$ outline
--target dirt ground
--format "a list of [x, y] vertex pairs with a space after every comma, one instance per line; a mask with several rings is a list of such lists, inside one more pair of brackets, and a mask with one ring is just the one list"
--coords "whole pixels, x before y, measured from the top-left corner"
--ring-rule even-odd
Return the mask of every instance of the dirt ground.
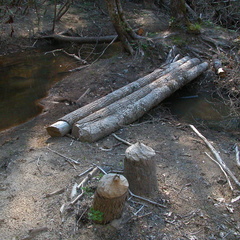
[[[60, 97], [75, 101], [90, 87], [90, 92], [82, 99], [82, 106], [102, 96], [143, 76], [152, 71], [164, 62], [164, 51], [169, 49], [165, 44], [177, 43], [181, 54], [195, 55], [189, 48], [200, 49], [203, 54], [207, 49], [207, 44], [201, 44], [198, 36], [184, 36], [163, 41], [164, 37], [169, 35], [169, 31], [166, 27], [167, 23], [162, 21], [164, 13], [143, 9], [137, 4], [129, 3], [133, 13], [127, 11], [127, 17], [131, 17], [132, 24], [137, 27], [143, 26], [151, 32], [157, 32], [162, 42], [155, 45], [155, 50], [150, 52], [142, 59], [128, 56], [124, 53], [118, 53], [107, 59], [102, 59], [78, 72], [73, 73], [53, 86], [45, 99], [40, 100], [45, 109], [41, 114], [25, 124], [0, 132], [0, 182], [0, 240], [34, 239], [39, 240], [82, 239], [125, 239], [140, 240], [205, 239], [240, 239], [240, 201], [231, 201], [240, 195], [239, 187], [233, 183], [233, 192], [229, 186], [225, 176], [218, 166], [205, 153], [212, 155], [206, 145], [193, 131], [188, 124], [181, 122], [169, 113], [167, 109], [160, 105], [132, 124], [122, 128], [115, 134], [131, 143], [141, 142], [156, 150], [158, 193], [150, 199], [166, 206], [165, 208], [133, 198], [127, 200], [122, 219], [106, 225], [100, 225], [93, 223], [87, 214], [92, 201], [93, 193], [101, 174], [96, 175], [89, 183], [89, 190], [74, 206], [68, 206], [73, 185], [81, 182], [85, 176], [77, 176], [93, 166], [100, 166], [107, 172], [122, 170], [125, 151], [128, 146], [117, 140], [111, 135], [95, 143], [85, 143], [77, 141], [70, 137], [51, 138], [44, 129], [64, 115], [76, 109], [78, 106], [55, 101]], [[232, 170], [239, 181], [240, 169], [237, 168], [235, 146], [239, 143], [240, 135], [239, 131], [230, 132], [216, 131], [196, 125], [201, 132], [215, 147], [228, 167]], [[97, 27], [94, 10], [89, 17], [85, 10], [77, 18], [75, 9], [66, 14], [58, 28], [62, 30], [79, 24], [84, 33], [94, 31]], [[208, 36], [217, 32], [224, 44], [231, 44], [230, 40], [236, 38], [235, 33], [230, 34], [218, 29], [204, 28], [202, 35]], [[200, 89], [212, 86], [214, 80], [207, 77], [215, 74], [210, 70], [194, 82]], [[9, 43], [8, 48], [1, 48], [2, 52], [7, 50], [12, 51], [19, 49]], [[191, 37], [191, 44], [187, 49], [183, 42]], [[107, 34], [113, 31], [110, 25], [105, 25]], [[211, 61], [210, 56], [204, 55], [201, 59]], [[81, 164], [69, 164], [70, 158]], [[90, 18], [92, 25], [82, 25]], [[7, 39], [7, 27], [0, 26], [4, 29]], [[61, 214], [64, 205], [66, 210]], [[14, 33], [21, 35], [16, 29]], [[59, 190], [58, 194], [50, 194]], [[156, 48], [163, 45], [163, 49]]]

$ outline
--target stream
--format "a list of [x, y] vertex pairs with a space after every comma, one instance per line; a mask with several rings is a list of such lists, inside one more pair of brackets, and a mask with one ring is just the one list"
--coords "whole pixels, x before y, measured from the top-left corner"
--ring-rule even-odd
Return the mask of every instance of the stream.
[[38, 104], [38, 101], [46, 96], [49, 89], [54, 83], [61, 80], [67, 74], [67, 71], [76, 67], [76, 61], [72, 58], [60, 53], [52, 54], [47, 54], [42, 50], [33, 50], [30, 52], [18, 53], [5, 56], [0, 56], [0, 127], [0, 131], [25, 122], [29, 120], [42, 112], [42, 106]]
[[[77, 67], [76, 61], [72, 58], [60, 53], [52, 54], [44, 54], [44, 50], [33, 50], [35, 51], [21, 53], [5, 56], [0, 56], [0, 120], [0, 131], [25, 122], [36, 116], [42, 112], [42, 106], [38, 104], [39, 100], [45, 97], [48, 91], [52, 85], [67, 75], [69, 70]], [[177, 117], [182, 121], [192, 124], [199, 123], [218, 130], [239, 130], [240, 126], [240, 119], [236, 117], [231, 117], [229, 107], [224, 104], [221, 100], [214, 98], [208, 93], [201, 93], [201, 95], [196, 95], [194, 92], [190, 94], [183, 89], [179, 91], [171, 97], [163, 102], [170, 109], [171, 113]]]

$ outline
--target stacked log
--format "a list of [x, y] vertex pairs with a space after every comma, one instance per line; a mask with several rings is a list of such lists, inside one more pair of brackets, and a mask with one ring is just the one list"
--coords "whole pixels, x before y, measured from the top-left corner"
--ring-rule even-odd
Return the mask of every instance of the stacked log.
[[164, 69], [157, 69], [152, 73], [129, 84], [73, 112], [65, 116], [55, 123], [47, 128], [48, 133], [52, 136], [62, 136], [68, 133], [72, 128], [72, 135], [82, 141], [94, 142], [103, 137], [136, 120], [142, 116], [148, 111], [177, 90], [198, 76], [208, 68], [208, 64], [205, 62], [200, 64], [200, 60], [196, 58], [190, 59], [189, 57], [185, 57], [169, 65]]

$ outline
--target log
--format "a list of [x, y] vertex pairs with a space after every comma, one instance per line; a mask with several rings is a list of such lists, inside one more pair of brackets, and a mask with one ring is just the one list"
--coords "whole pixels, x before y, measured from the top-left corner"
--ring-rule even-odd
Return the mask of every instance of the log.
[[127, 179], [129, 183], [129, 188], [134, 194], [147, 197], [152, 196], [157, 192], [158, 186], [156, 174], [155, 151], [151, 148], [147, 146], [142, 143], [137, 143], [129, 147], [128, 147], [125, 153], [124, 168], [124, 175]]
[[43, 36], [42, 35], [41, 39], [53, 39], [60, 42], [74, 42], [79, 44], [83, 44], [88, 43], [88, 44], [101, 43], [109, 43], [113, 41], [115, 38], [115, 41], [119, 41], [119, 38], [118, 40], [117, 35], [104, 36], [94, 37], [77, 37], [69, 36], [58, 34], [51, 34], [53, 35]]
[[224, 69], [223, 68], [221, 60], [217, 58], [213, 58], [213, 66], [217, 75], [219, 75], [220, 78], [222, 78], [226, 77], [226, 73]]
[[103, 176], [99, 182], [97, 189], [95, 193], [93, 203], [92, 214], [97, 213], [102, 213], [101, 218], [95, 219], [97, 218], [93, 219], [97, 223], [104, 224], [108, 223], [113, 220], [121, 217], [123, 210], [125, 201], [126, 201], [128, 190], [129, 185], [127, 180], [123, 175], [113, 174], [107, 174]]
[[119, 101], [114, 103], [115, 107], [115, 112], [112, 114], [102, 118], [99, 115], [99, 119], [95, 119], [91, 121], [79, 124], [75, 122], [72, 132], [73, 136], [82, 141], [93, 142], [98, 140], [121, 128], [123, 126], [129, 124], [133, 122], [144, 115], [149, 110], [157, 105], [163, 100], [169, 96], [177, 90], [198, 76], [204, 71], [208, 68], [208, 63], [204, 62], [204, 63], [199, 64], [186, 71], [181, 71], [177, 74], [172, 74], [162, 81], [162, 83], [152, 90], [148, 94], [136, 101], [134, 101], [130, 98], [124, 103], [125, 107], [118, 108]]
[[[177, 68], [168, 73], [136, 91], [117, 101], [97, 111], [78, 121], [77, 124], [78, 125], [99, 120], [101, 118], [103, 118], [115, 113], [117, 111], [115, 110], [120, 111], [124, 108], [131, 102], [135, 102], [148, 94], [154, 89], [167, 83], [171, 78], [176, 77], [182, 73], [184, 71], [186, 71], [192, 67], [200, 62], [199, 59], [194, 58], [188, 61]], [[76, 138], [77, 136], [75, 133], [75, 126], [74, 124], [72, 133]]]
[[[167, 74], [172, 71], [176, 71], [181, 65], [187, 62], [191, 58], [185, 57], [177, 61], [168, 65], [166, 69], [161, 69], [163, 68], [158, 69], [151, 73], [125, 86], [99, 99], [68, 114], [61, 118], [55, 123], [47, 127], [47, 131], [50, 136], [54, 137], [58, 137], [63, 136], [68, 133], [71, 129], [74, 123], [81, 119], [82, 119], [96, 111], [105, 107], [134, 92], [150, 83], [158, 78]], [[67, 122], [63, 126], [63, 122]]]

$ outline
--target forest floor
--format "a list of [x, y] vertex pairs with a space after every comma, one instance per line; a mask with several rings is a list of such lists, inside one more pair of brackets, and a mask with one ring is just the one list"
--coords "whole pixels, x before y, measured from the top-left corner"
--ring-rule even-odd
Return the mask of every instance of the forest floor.
[[[211, 63], [213, 54], [218, 54], [224, 60], [228, 75], [222, 80], [214, 72], [211, 65], [209, 70], [188, 86], [194, 85], [200, 90], [216, 91], [219, 81], [233, 80], [234, 65], [231, 56], [233, 49], [237, 53], [239, 47], [232, 41], [238, 37], [236, 32], [212, 26], [202, 26], [200, 35], [190, 35], [169, 29], [168, 17], [164, 11], [143, 9], [141, 5], [127, 2], [123, 6], [127, 17], [134, 29], [142, 28], [148, 36], [153, 35], [159, 39], [154, 46], [147, 46], [146, 57], [129, 56], [122, 52], [114, 52], [111, 57], [99, 60], [78, 72], [72, 73], [51, 88], [46, 98], [41, 100], [44, 110], [40, 115], [25, 123], [0, 132], [0, 180], [0, 240], [34, 239], [39, 240], [82, 239], [129, 239], [133, 240], [174, 239], [240, 239], [240, 201], [235, 198], [240, 195], [239, 186], [233, 183], [233, 192], [230, 188], [225, 176], [217, 164], [212, 161], [205, 153], [212, 155], [206, 145], [193, 131], [188, 124], [180, 121], [169, 113], [168, 109], [160, 105], [149, 112], [142, 118], [130, 125], [123, 127], [115, 134], [131, 143], [141, 142], [153, 148], [156, 152], [157, 175], [159, 191], [151, 200], [167, 206], [164, 208], [133, 198], [127, 200], [122, 219], [106, 225], [95, 224], [88, 217], [94, 190], [101, 174], [96, 175], [90, 182], [85, 195], [73, 205], [67, 208], [74, 183], [80, 183], [85, 176], [77, 176], [96, 164], [108, 172], [123, 169], [124, 154], [127, 146], [117, 140], [111, 135], [92, 144], [76, 141], [70, 137], [52, 138], [48, 135], [45, 128], [64, 115], [76, 109], [78, 106], [61, 101], [55, 101], [60, 97], [74, 102], [89, 88], [90, 92], [82, 99], [81, 106], [89, 103], [100, 97], [149, 73], [163, 64], [171, 46], [177, 45], [182, 56], [189, 55]], [[102, 11], [90, 2], [87, 6], [79, 6], [70, 10], [56, 27], [56, 32], [71, 29], [86, 36], [101, 32], [103, 36], [115, 33], [107, 16], [101, 15]], [[22, 50], [24, 46], [31, 46], [35, 40], [28, 41], [29, 33], [37, 33], [32, 11], [25, 16], [14, 19], [13, 26], [14, 30], [13, 37], [9, 37], [12, 27], [8, 24], [1, 24], [1, 54]], [[196, 123], [196, 127], [215, 147], [227, 165], [239, 179], [240, 169], [237, 168], [235, 146], [239, 145], [240, 135], [239, 128], [233, 131], [213, 130]], [[48, 17], [48, 23], [41, 26], [41, 30], [48, 30], [50, 26]], [[69, 164], [70, 158], [81, 164]], [[206, 41], [213, 38], [216, 44]], [[61, 215], [61, 211], [64, 205], [65, 210]], [[59, 190], [57, 194], [50, 194]]]

